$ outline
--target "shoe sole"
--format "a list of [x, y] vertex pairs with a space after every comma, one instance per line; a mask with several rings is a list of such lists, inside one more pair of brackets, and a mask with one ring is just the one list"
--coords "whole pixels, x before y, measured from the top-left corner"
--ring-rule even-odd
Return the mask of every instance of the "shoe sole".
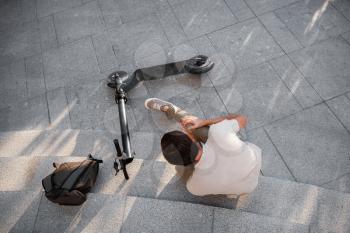
[[174, 105], [172, 103], [156, 98], [150, 98], [148, 99], [144, 102], [144, 104], [145, 108], [150, 110], [152, 109], [148, 107], [147, 104], [148, 103], [153, 100], [158, 100], [162, 102], [166, 103], [170, 105]]

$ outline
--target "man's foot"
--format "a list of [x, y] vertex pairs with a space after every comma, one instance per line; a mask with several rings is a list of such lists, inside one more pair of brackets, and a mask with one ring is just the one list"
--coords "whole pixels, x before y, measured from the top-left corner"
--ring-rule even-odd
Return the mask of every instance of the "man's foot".
[[176, 106], [169, 102], [167, 102], [163, 100], [156, 98], [150, 98], [146, 100], [144, 104], [147, 109], [151, 109], [160, 111], [165, 112], [174, 111], [175, 113], [178, 108]]

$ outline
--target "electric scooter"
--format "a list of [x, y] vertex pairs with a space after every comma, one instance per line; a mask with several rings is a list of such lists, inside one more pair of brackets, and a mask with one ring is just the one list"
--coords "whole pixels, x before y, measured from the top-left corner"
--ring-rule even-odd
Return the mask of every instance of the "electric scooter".
[[138, 69], [129, 76], [127, 72], [123, 71], [116, 71], [109, 75], [108, 87], [115, 89], [115, 100], [118, 105], [119, 117], [122, 141], [122, 145], [123, 151], [120, 146], [118, 139], [114, 139], [114, 144], [116, 148], [117, 154], [114, 164], [114, 168], [116, 171], [116, 175], [121, 169], [127, 181], [129, 177], [126, 166], [133, 161], [135, 153], [131, 150], [130, 136], [128, 126], [128, 122], [126, 114], [125, 105], [127, 101], [126, 93], [133, 88], [140, 82], [145, 81], [162, 79], [171, 76], [185, 73], [196, 74], [200, 74], [208, 72], [213, 68], [214, 64], [207, 56], [202, 55], [198, 55], [187, 60], [180, 61], [144, 68]]

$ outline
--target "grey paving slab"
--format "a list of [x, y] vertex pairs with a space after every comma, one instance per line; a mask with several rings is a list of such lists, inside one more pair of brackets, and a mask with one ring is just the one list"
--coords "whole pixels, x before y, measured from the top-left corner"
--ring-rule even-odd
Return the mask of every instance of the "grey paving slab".
[[[16, 27], [20, 25], [24, 22], [27, 22], [35, 19], [36, 17], [36, 10], [35, 1], [33, 0], [24, 1], [22, 0], [14, 0], [12, 1], [2, 1], [0, 4], [0, 15], [2, 16], [0, 20], [0, 31], [2, 32], [7, 30], [7, 28]], [[22, 17], [17, 17], [20, 15]]]
[[216, 87], [221, 97], [229, 112], [238, 112], [247, 116], [249, 120], [247, 128], [252, 129], [266, 124], [270, 122], [292, 114], [300, 110], [301, 108], [298, 104], [289, 90], [287, 89], [282, 81], [268, 64], [263, 64], [237, 73], [236, 77], [222, 86], [216, 85]]
[[194, 38], [219, 29], [233, 24], [237, 22], [237, 20], [223, 0], [207, 1], [190, 0], [180, 4], [173, 6], [174, 11], [182, 26], [186, 34], [190, 38]]
[[48, 175], [53, 172], [54, 169], [52, 165], [53, 162], [72, 161], [82, 161], [84, 158], [71, 157], [67, 158], [43, 157], [25, 157], [17, 158], [5, 157], [1, 157], [1, 180], [0, 191], [38, 191], [42, 190], [41, 180]]
[[169, 5], [170, 4], [161, 4], [161, 5], [156, 12], [162, 26], [169, 41], [172, 46], [185, 42], [187, 39], [186, 35], [181, 25], [179, 20], [176, 17], [172, 9]]
[[350, 42], [350, 32], [346, 32], [348, 33], [343, 33], [342, 36], [349, 44]]
[[55, 89], [55, 88], [64, 86], [71, 82], [75, 79], [87, 79], [91, 76], [99, 72], [98, 64], [92, 43], [91, 38], [86, 38], [75, 42], [56, 49], [49, 50], [43, 53], [44, 73], [46, 80], [46, 86], [48, 90]]
[[302, 48], [302, 46], [299, 42], [278, 17], [272, 12], [259, 16], [260, 19], [267, 29], [286, 53]]
[[309, 232], [309, 229], [307, 225], [292, 223], [288, 222], [288, 221], [270, 217], [237, 211], [227, 210], [223, 209], [215, 208], [214, 217], [214, 225], [213, 232], [222, 233], [227, 232], [234, 233], [245, 232], [278, 233], [283, 232], [288, 233], [286, 232], [294, 233]]
[[161, 156], [161, 149], [160, 145], [161, 139], [161, 133], [147, 132], [138, 131], [131, 135], [131, 139], [132, 147], [136, 155], [135, 157], [139, 159], [149, 160], [156, 159]]
[[274, 146], [266, 133], [265, 133], [263, 128], [258, 129], [249, 131], [248, 133], [248, 141], [255, 144], [262, 149], [262, 166], [261, 170], [265, 176], [277, 177], [283, 179], [295, 181], [292, 175], [288, 169], [282, 158]]
[[42, 193], [40, 192], [0, 192], [0, 204], [2, 211], [0, 219], [0, 232], [30, 232], [34, 229], [34, 224], [38, 209]]
[[209, 207], [184, 203], [166, 201], [129, 197], [126, 203], [122, 232], [182, 232], [211, 232], [211, 228], [213, 216], [213, 209]]
[[105, 23], [108, 28], [116, 26], [119, 26], [121, 23], [122, 25], [121, 16], [121, 12], [119, 7], [116, 1], [112, 0], [98, 0], [98, 3], [102, 12], [103, 18]]
[[210, 34], [209, 33], [209, 38], [213, 43], [214, 47], [221, 53], [229, 55], [236, 64], [237, 69], [243, 69], [263, 62], [279, 56], [283, 55], [283, 52], [268, 33], [260, 22], [256, 19], [252, 19], [229, 27]]
[[156, 6], [152, 0], [136, 0], [132, 1], [124, 0], [120, 0], [115, 3], [117, 4], [120, 11], [120, 15], [122, 22], [129, 22], [135, 20], [141, 19], [152, 14], [156, 11]]
[[350, 175], [349, 173], [339, 177], [339, 178], [327, 183], [322, 185], [322, 187], [329, 189], [336, 190], [342, 192], [350, 193]]
[[335, 6], [336, 10], [337, 8], [341, 13], [342, 11], [342, 14], [350, 20], [350, 3], [348, 1], [344, 0], [336, 0], [331, 3]]
[[0, 64], [6, 64], [12, 61], [18, 60], [25, 57], [37, 54], [41, 52], [40, 39], [39, 26], [36, 20], [24, 23], [15, 27], [11, 27], [6, 30], [2, 32], [2, 35], [0, 39], [0, 50], [2, 51], [0, 55]]
[[204, 36], [198, 37], [194, 39], [190, 40], [190, 43], [192, 47], [196, 49], [199, 53], [207, 56], [211, 56], [217, 53], [218, 53], [213, 46], [211, 42], [206, 35]]
[[302, 44], [306, 46], [325, 39], [336, 36], [342, 33], [350, 30], [350, 22], [341, 14], [328, 2], [320, 1], [317, 0], [307, 1], [308, 2], [300, 1], [281, 9], [275, 11], [276, 15], [280, 18], [289, 29], [297, 38]]
[[0, 157], [19, 157], [23, 156], [27, 157], [40, 156], [61, 156], [65, 157], [72, 156], [86, 156], [90, 153], [99, 157], [107, 158], [115, 155], [115, 148], [113, 142], [115, 135], [105, 131], [92, 130], [72, 130], [56, 129], [54, 130], [34, 130], [22, 131], [4, 132], [0, 134], [1, 144]]
[[205, 117], [206, 118], [214, 118], [219, 116], [228, 114], [226, 107], [224, 104], [215, 88], [209, 87], [203, 87], [198, 90], [198, 94], [196, 98], [198, 102]]
[[68, 104], [67, 99], [64, 88], [58, 88], [47, 92], [47, 98], [49, 111], [50, 119], [50, 127], [53, 128], [64, 128], [68, 129], [71, 128], [70, 120], [69, 111], [70, 106]]
[[106, 35], [113, 47], [114, 52], [120, 65], [131, 64], [137, 64], [137, 60], [144, 60], [148, 57], [158, 53], [166, 51], [169, 47], [169, 42], [162, 28], [158, 19], [155, 15], [153, 15], [142, 19], [130, 22], [124, 24], [119, 27], [115, 27], [108, 30], [105, 35]]
[[350, 129], [350, 100], [344, 95], [343, 95], [336, 98], [330, 100], [326, 102], [332, 111], [343, 124], [349, 131]]
[[163, 98], [167, 98], [167, 99], [185, 94], [189, 94], [197, 89], [201, 87], [202, 83], [208, 81], [208, 78], [204, 76], [193, 75], [189, 74], [184, 74], [182, 75], [172, 76], [162, 80], [158, 80], [150, 81], [145, 82], [145, 85], [149, 91], [151, 97]]
[[50, 202], [44, 197], [42, 198], [34, 230], [34, 232], [97, 232], [119, 232], [122, 224], [123, 214], [125, 203], [125, 197], [116, 195], [112, 196], [111, 195], [93, 194], [88, 194], [88, 200], [81, 206], [60, 206]]
[[278, 218], [301, 224], [310, 225], [310, 232], [348, 232], [350, 228], [348, 220], [349, 213], [350, 198], [349, 194], [341, 193], [309, 185], [293, 182], [280, 180], [273, 178], [261, 177], [257, 189], [249, 195], [240, 198], [236, 208], [249, 212]]
[[15, 62], [5, 65], [1, 65], [0, 68], [1, 75], [0, 82], [0, 104], [1, 108], [7, 107], [13, 104], [26, 98], [27, 94], [26, 82], [25, 65], [24, 60], [22, 59]]
[[43, 65], [42, 58], [41, 54], [40, 54], [25, 58], [26, 74], [26, 79], [27, 93], [28, 97], [31, 97], [39, 95], [45, 93], [46, 89], [45, 80], [43, 72]]
[[118, 66], [118, 62], [113, 50], [113, 46], [112, 45], [104, 33], [99, 35], [94, 35], [92, 38], [93, 44], [96, 54], [99, 67], [102, 72], [108, 71], [109, 70]]
[[43, 129], [47, 127], [49, 123], [48, 114], [47, 104], [45, 95], [41, 95], [34, 97], [24, 101], [14, 104], [9, 107], [0, 109], [0, 130], [3, 131], [21, 130], [36, 129]]
[[42, 69], [43, 69], [41, 56], [40, 54], [32, 56], [19, 60], [0, 67], [1, 71], [0, 90], [1, 90], [0, 95], [1, 96], [0, 105], [1, 108], [10, 106], [17, 103], [22, 102], [30, 98], [44, 93], [46, 89], [45, 88], [45, 83], [43, 74]]
[[[95, 81], [78, 84], [66, 87], [66, 92], [68, 103], [70, 107], [69, 111], [72, 128], [79, 129], [97, 129], [106, 130], [112, 133], [116, 134], [120, 133], [118, 106], [115, 102], [114, 97], [115, 97], [114, 90], [108, 87], [105, 79], [101, 81]], [[130, 106], [126, 106], [128, 116], [129, 130], [133, 131], [136, 127], [134, 118]]]
[[[176, 62], [188, 59], [198, 54], [196, 49], [190, 42], [186, 42], [168, 48], [164, 47], [151, 45], [148, 52], [146, 47], [141, 46], [135, 54], [134, 61], [135, 62], [134, 69], [148, 67], [152, 66], [156, 66], [160, 64], [164, 64], [172, 62]], [[162, 75], [162, 71], [164, 73], [164, 69], [161, 68], [157, 70], [157, 73], [152, 73], [152, 75]], [[147, 53], [151, 53], [147, 56], [143, 55]]]
[[237, 72], [237, 68], [235, 63], [229, 54], [221, 52], [217, 52], [211, 42], [207, 36], [203, 36], [197, 38], [190, 41], [191, 46], [197, 50], [199, 54], [203, 54], [209, 57], [211, 61], [215, 63], [214, 67], [202, 77], [204, 78], [209, 77], [212, 83], [208, 83], [207, 87], [211, 87], [213, 83], [215, 85], [220, 85], [225, 83], [229, 79], [233, 78]]
[[255, 13], [255, 14], [260, 15], [267, 12], [275, 10], [282, 7], [290, 5], [292, 3], [298, 1], [296, 0], [267, 0], [263, 1], [255, 0], [246, 0], [246, 2]]
[[168, 0], [169, 4], [172, 6], [178, 5], [179, 4], [185, 2], [185, 0]]
[[37, 3], [37, 14], [39, 17], [46, 16], [71, 8], [77, 6], [81, 4], [81, 0], [64, 0], [60, 1], [52, 0], [38, 0]]
[[304, 108], [312, 106], [318, 103], [322, 102], [322, 99], [312, 86], [308, 82], [292, 62], [286, 54], [284, 56], [271, 60], [270, 63], [289, 89], [293, 94], [297, 100], [302, 106]]
[[344, 174], [349, 172], [349, 166], [348, 155], [350, 135], [348, 133], [324, 104], [321, 104], [275, 123], [270, 126], [266, 127], [268, 133], [282, 155], [288, 166], [298, 181], [313, 184], [322, 184], [331, 181]]
[[252, 12], [244, 0], [225, 0], [225, 1], [232, 12], [237, 18], [239, 21], [243, 21], [247, 19], [255, 17], [254, 13]]
[[48, 16], [44, 17], [43, 17], [39, 19], [39, 26], [41, 42], [41, 46], [43, 51], [53, 48], [57, 48], [58, 44], [57, 38], [56, 31], [53, 19], [53, 15]]
[[320, 43], [315, 44], [310, 47], [300, 50], [290, 54], [290, 57], [299, 69], [324, 100], [326, 100], [346, 92], [350, 90], [350, 81], [349, 77], [350, 67], [349, 62], [350, 64], [350, 45], [346, 43], [340, 36], [339, 38], [326, 40]]
[[58, 42], [60, 44], [62, 44], [76, 40], [89, 35], [100, 33], [104, 30], [104, 24], [101, 12], [99, 7], [96, 1], [92, 1], [77, 7], [72, 8], [68, 10], [58, 13], [54, 15], [54, 21], [57, 34]]

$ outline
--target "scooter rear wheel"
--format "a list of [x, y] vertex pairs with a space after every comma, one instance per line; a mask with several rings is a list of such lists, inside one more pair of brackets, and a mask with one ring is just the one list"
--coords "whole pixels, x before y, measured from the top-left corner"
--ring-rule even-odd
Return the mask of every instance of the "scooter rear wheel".
[[198, 55], [188, 60], [185, 65], [184, 68], [188, 73], [195, 74], [200, 74], [205, 73], [212, 69], [214, 65], [214, 63], [206, 56], [202, 55]]

